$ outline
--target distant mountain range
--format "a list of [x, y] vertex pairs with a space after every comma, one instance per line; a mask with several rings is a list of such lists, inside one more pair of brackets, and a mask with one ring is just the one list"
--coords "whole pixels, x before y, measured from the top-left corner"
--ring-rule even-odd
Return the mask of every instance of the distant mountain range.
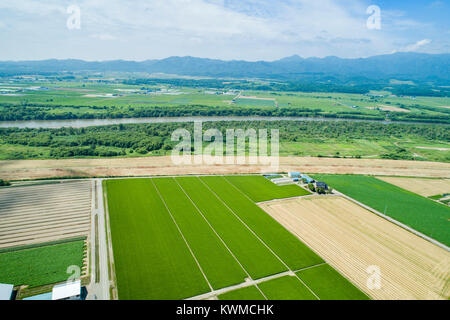
[[296, 55], [272, 62], [260, 61], [255, 62], [241, 61], [227, 61], [190, 57], [171, 57], [159, 60], [148, 60], [140, 62], [119, 60], [99, 62], [92, 62], [71, 59], [69, 60], [11, 61], [0, 62], [0, 74], [7, 74], [48, 73], [61, 72], [137, 72], [160, 73], [195, 76], [245, 78], [262, 78], [292, 80], [296, 80], [313, 76], [346, 78], [355, 77], [361, 77], [374, 80], [394, 78], [403, 80], [440, 81], [450, 81], [450, 54], [395, 53], [387, 55], [380, 55], [367, 58], [345, 59], [332, 56], [323, 58], [302, 58]]

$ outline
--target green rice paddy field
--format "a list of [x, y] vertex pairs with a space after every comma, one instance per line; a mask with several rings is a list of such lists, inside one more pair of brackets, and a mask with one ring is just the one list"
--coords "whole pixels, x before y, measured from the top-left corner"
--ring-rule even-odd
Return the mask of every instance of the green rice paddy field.
[[83, 263], [84, 246], [85, 246], [84, 240], [80, 240], [63, 243], [36, 247], [32, 247], [25, 249], [12, 250], [0, 252], [0, 283], [14, 284], [15, 286], [26, 285], [33, 287], [65, 281], [71, 275], [66, 272], [68, 267], [74, 265], [79, 266], [81, 270]]
[[364, 204], [379, 211], [444, 244], [450, 247], [450, 209], [448, 206], [441, 204], [373, 177], [369, 176], [355, 175], [339, 175], [319, 174], [314, 176], [315, 179], [326, 182], [334, 188]]
[[[305, 191], [297, 186], [278, 186], [261, 176], [210, 176], [206, 177], [192, 177], [105, 180], [119, 299], [183, 299], [208, 294], [224, 299], [367, 299], [367, 296], [329, 266], [309, 248], [257, 206], [254, 202], [279, 198], [306, 195]], [[307, 277], [302, 274], [317, 269], [318, 276], [314, 274]], [[258, 280], [258, 283], [246, 282], [246, 279]]]

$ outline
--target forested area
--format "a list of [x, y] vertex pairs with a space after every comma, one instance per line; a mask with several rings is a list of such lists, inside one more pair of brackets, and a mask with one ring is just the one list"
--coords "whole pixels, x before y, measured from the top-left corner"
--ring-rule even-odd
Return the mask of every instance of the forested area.
[[[87, 106], [65, 105], [63, 106], [26, 103], [19, 105], [12, 105], [0, 104], [0, 121], [46, 120], [85, 119], [104, 119], [156, 117], [208, 116], [234, 116], [289, 117], [304, 117], [369, 120], [384, 120], [387, 118], [394, 121], [421, 122], [436, 123], [450, 123], [450, 117], [445, 114], [432, 114], [422, 113], [386, 112], [381, 111], [377, 114], [370, 114], [356, 110], [336, 112], [327, 112], [319, 109], [303, 108], [300, 106], [283, 107], [277, 108], [263, 107], [254, 107], [242, 108], [237, 106], [219, 107], [215, 107], [204, 105], [155, 106], [124, 107], [112, 106]], [[88, 108], [92, 112], [85, 112]], [[430, 110], [434, 109], [429, 107]]]
[[[72, 128], [48, 129], [20, 129], [14, 128], [0, 129], [0, 148], [15, 147], [13, 152], [8, 153], [8, 158], [17, 159], [40, 158], [98, 157], [135, 156], [151, 154], [158, 155], [167, 154], [178, 142], [171, 141], [172, 132], [179, 128], [184, 128], [193, 133], [193, 123], [161, 123], [159, 124], [139, 124], [100, 126], [76, 129]], [[334, 145], [328, 141], [339, 141], [350, 144], [359, 139], [366, 141], [383, 144], [392, 144], [391, 140], [402, 141], [414, 140], [446, 143], [450, 142], [450, 127], [442, 125], [386, 124], [375, 122], [321, 121], [223, 121], [221, 122], [203, 122], [203, 130], [217, 128], [225, 135], [226, 129], [267, 129], [270, 137], [270, 129], [279, 129], [281, 143], [296, 143], [300, 145], [305, 142], [322, 146], [329, 144], [330, 149]], [[389, 151], [379, 156], [383, 158], [402, 159], [412, 159], [411, 152], [401, 147], [390, 147]], [[321, 156], [321, 154], [308, 154], [314, 156]], [[340, 157], [338, 152], [334, 157]], [[363, 155], [365, 150], [360, 150]], [[280, 152], [285, 151], [281, 148]]]

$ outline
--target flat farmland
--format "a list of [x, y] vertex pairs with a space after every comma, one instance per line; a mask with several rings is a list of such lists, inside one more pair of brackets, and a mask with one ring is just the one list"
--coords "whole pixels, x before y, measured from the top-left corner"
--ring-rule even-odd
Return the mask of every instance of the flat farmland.
[[[296, 273], [322, 299], [333, 299], [359, 297], [352, 284], [342, 278], [331, 266], [349, 279], [373, 299], [448, 299], [450, 295], [448, 284], [450, 273], [450, 256], [449, 252], [413, 234], [342, 197], [331, 195], [292, 199], [260, 204], [263, 209], [312, 248], [326, 260], [328, 264], [302, 270]], [[367, 283], [369, 275], [367, 269], [372, 266], [378, 267], [380, 278], [380, 288], [369, 287]]]
[[70, 266], [77, 266], [81, 269], [84, 264], [84, 254], [85, 240], [77, 240], [62, 243], [12, 250], [8, 250], [0, 251], [0, 283], [10, 283], [16, 286], [26, 285], [30, 287], [34, 287], [64, 281], [68, 279], [67, 268]]
[[14, 247], [65, 239], [89, 236], [91, 220], [91, 181], [67, 181], [66, 182], [46, 184], [31, 183], [0, 189], [0, 248]]
[[427, 197], [448, 193], [450, 193], [450, 179], [436, 179], [414, 178], [392, 177], [377, 177], [377, 178], [386, 182], [420, 195]]
[[316, 179], [327, 183], [337, 190], [366, 205], [432, 238], [450, 247], [450, 208], [444, 205], [383, 181], [371, 176], [353, 175], [313, 175]]
[[[90, 159], [31, 160], [0, 160], [0, 178], [6, 180], [36, 179], [52, 177], [64, 177], [123, 176], [170, 175], [237, 174], [272, 173], [273, 169], [265, 165], [197, 165], [193, 162], [189, 165], [175, 165], [170, 156], [155, 156], [153, 157], [130, 158]], [[362, 174], [425, 177], [431, 177], [450, 178], [450, 163], [419, 161], [370, 159], [355, 159], [308, 157], [280, 157], [279, 172], [298, 171], [308, 173], [347, 174]]]
[[[192, 176], [139, 179], [117, 179], [105, 181], [118, 294], [119, 299], [237, 299], [320, 298], [296, 272], [327, 264], [319, 256], [255, 204], [245, 193], [231, 182], [232, 176], [219, 176], [197, 177]], [[259, 182], [262, 189], [267, 187], [262, 181], [270, 182], [261, 176], [244, 177], [257, 187]], [[286, 283], [281, 279], [287, 275], [294, 279]], [[266, 295], [260, 286], [266, 287], [266, 281], [270, 295]], [[284, 287], [290, 287], [291, 293], [284, 293]], [[357, 298], [367, 298], [364, 294]], [[349, 281], [342, 276], [342, 281]]]
[[256, 202], [269, 201], [269, 200], [286, 198], [300, 196], [308, 195], [311, 193], [304, 189], [294, 184], [280, 187], [262, 176], [241, 176], [237, 175], [227, 177], [227, 180], [240, 190], [253, 201]]

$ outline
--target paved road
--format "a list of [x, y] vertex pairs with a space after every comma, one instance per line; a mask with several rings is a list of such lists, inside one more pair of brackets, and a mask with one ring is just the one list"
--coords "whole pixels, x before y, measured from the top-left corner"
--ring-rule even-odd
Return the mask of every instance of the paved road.
[[[96, 179], [92, 181], [97, 185], [96, 191], [97, 193], [97, 209], [93, 200], [92, 220], [91, 243], [91, 257], [92, 264], [91, 269], [92, 275], [91, 279], [92, 279], [91, 283], [88, 289], [89, 293], [87, 299], [92, 300], [110, 300], [110, 285], [108, 269], [108, 258], [107, 251], [108, 249], [106, 241], [105, 209], [103, 202], [103, 196], [102, 179]], [[98, 216], [98, 232], [99, 264], [100, 271], [99, 274], [100, 279], [96, 279], [96, 266], [95, 259], [96, 255], [95, 236], [95, 217]]]

